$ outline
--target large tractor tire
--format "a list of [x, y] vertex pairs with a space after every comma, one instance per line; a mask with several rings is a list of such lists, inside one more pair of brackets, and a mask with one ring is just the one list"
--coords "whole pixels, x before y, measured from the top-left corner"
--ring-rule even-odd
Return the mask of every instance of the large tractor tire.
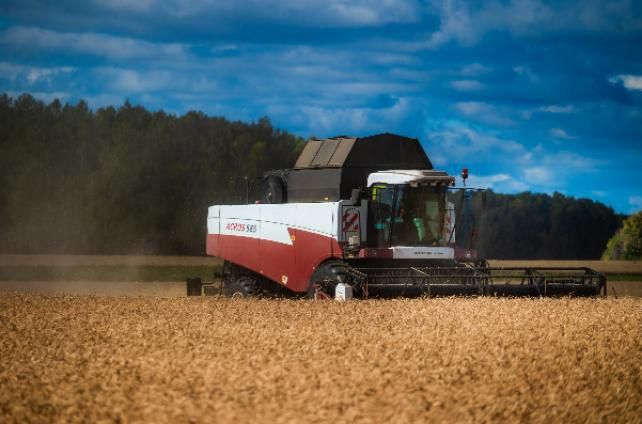
[[333, 299], [335, 294], [334, 290], [337, 284], [344, 281], [345, 275], [345, 270], [348, 265], [339, 260], [329, 260], [318, 267], [313, 274], [308, 285], [307, 297], [311, 299], [318, 300]]
[[230, 281], [226, 281], [224, 288], [224, 294], [228, 297], [236, 298], [241, 297], [253, 297], [259, 295], [259, 291], [257, 281], [253, 278], [249, 276], [239, 276], [234, 278], [233, 277]]
[[269, 175], [263, 179], [263, 202], [270, 204], [278, 204], [287, 202], [287, 192], [286, 183], [282, 177], [277, 175]]

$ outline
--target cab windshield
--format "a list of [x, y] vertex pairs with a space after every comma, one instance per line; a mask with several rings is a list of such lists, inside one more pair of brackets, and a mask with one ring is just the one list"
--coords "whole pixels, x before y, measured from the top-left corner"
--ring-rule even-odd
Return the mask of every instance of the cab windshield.
[[445, 187], [437, 187], [425, 185], [421, 185], [414, 187], [407, 185], [376, 185], [371, 188], [371, 196], [368, 229], [368, 244], [372, 247], [407, 246], [445, 246], [448, 242], [450, 234], [445, 234], [444, 227], [446, 213], [445, 196]]

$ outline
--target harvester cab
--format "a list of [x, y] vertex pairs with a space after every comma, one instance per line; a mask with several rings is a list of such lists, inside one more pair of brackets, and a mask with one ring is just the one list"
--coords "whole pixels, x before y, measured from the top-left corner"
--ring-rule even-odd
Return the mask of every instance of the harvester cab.
[[443, 172], [435, 171], [384, 171], [370, 174], [368, 178], [368, 191], [370, 195], [368, 231], [369, 247], [416, 246], [439, 247], [448, 247], [451, 243], [451, 231], [446, 198], [447, 187], [454, 185], [454, 179]]
[[[362, 211], [350, 206], [344, 207], [343, 222], [346, 256], [367, 257], [371, 255], [384, 255], [384, 252], [405, 247], [418, 255], [423, 251], [425, 255], [431, 250], [435, 252], [454, 248], [454, 206], [445, 199], [448, 188], [454, 184], [454, 178], [444, 172], [429, 170], [389, 170], [371, 173], [367, 180], [367, 189], [360, 191], [367, 201], [359, 203]], [[361, 229], [357, 216], [362, 213], [366, 216], [365, 228]], [[363, 230], [363, 236], [356, 231]]]
[[478, 257], [476, 247], [486, 191], [465, 186], [468, 170], [462, 171], [463, 187], [455, 187], [455, 177], [434, 169], [418, 140], [385, 133], [365, 138], [343, 137], [308, 141], [293, 169], [272, 170], [264, 175], [262, 203], [249, 205], [214, 205], [208, 209], [207, 254], [224, 258], [224, 282], [228, 295], [247, 295], [261, 293], [275, 287], [317, 298], [353, 295], [363, 297], [434, 295], [595, 295], [606, 292], [606, 281], [603, 275], [586, 268], [493, 268]]
[[[346, 258], [361, 257], [395, 257], [431, 259], [452, 259], [471, 262], [477, 261], [478, 223], [484, 208], [485, 190], [455, 186], [455, 178], [442, 171], [430, 170], [389, 170], [371, 173], [367, 178], [367, 190], [354, 190], [352, 205], [343, 205], [343, 236], [341, 240]], [[359, 217], [363, 213], [366, 217], [365, 228], [361, 229]], [[367, 199], [367, 205], [362, 205], [362, 199]], [[353, 205], [361, 205], [360, 210]], [[356, 200], [357, 192], [361, 197]]]

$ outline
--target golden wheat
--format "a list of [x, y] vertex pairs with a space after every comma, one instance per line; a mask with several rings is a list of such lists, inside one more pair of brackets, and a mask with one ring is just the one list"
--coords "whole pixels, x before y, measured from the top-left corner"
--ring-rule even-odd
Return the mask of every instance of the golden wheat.
[[642, 301], [633, 299], [432, 299], [349, 302], [345, 303], [296, 300], [232, 300], [216, 298], [131, 298], [18, 295], [0, 295], [0, 422], [100, 421], [315, 422], [398, 422], [437, 421], [463, 422], [518, 421], [547, 422], [639, 422], [642, 415]]

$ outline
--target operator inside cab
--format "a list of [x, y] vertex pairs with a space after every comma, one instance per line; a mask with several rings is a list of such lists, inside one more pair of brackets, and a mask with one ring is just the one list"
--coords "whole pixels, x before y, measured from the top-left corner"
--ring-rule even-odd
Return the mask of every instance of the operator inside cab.
[[445, 245], [446, 241], [442, 239], [445, 216], [445, 188], [426, 185], [413, 186], [404, 184], [396, 185], [379, 184], [372, 186], [371, 193], [369, 229], [368, 239], [372, 247], [385, 247], [406, 245], [441, 246]]

